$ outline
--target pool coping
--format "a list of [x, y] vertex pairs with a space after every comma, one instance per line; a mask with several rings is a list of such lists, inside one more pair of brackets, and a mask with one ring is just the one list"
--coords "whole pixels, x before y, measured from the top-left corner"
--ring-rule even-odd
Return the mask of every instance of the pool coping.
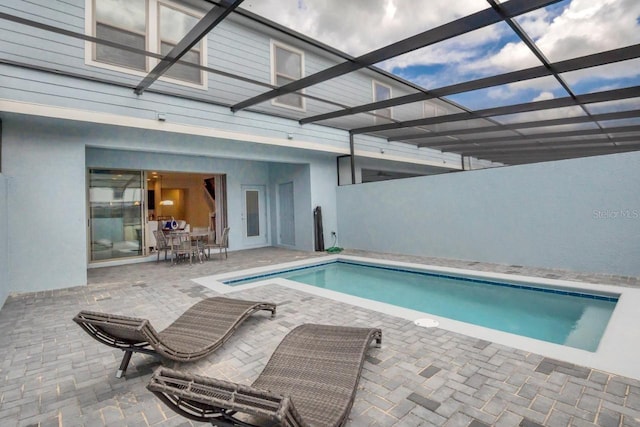
[[[439, 322], [439, 328], [489, 341], [556, 359], [621, 375], [640, 380], [640, 365], [636, 362], [640, 354], [640, 328], [633, 328], [640, 322], [640, 313], [635, 313], [635, 308], [640, 306], [640, 289], [611, 285], [594, 284], [574, 281], [463, 269], [337, 254], [310, 259], [296, 261], [192, 279], [192, 281], [222, 294], [273, 284], [282, 286], [379, 312], [412, 321], [427, 317]], [[506, 281], [565, 289], [575, 292], [583, 291], [601, 294], [619, 296], [616, 307], [605, 330], [597, 350], [592, 352], [513, 334], [392, 305], [316, 287], [280, 278], [268, 277], [260, 281], [232, 286], [222, 283], [227, 280], [258, 275], [270, 272], [323, 264], [340, 260], [431, 272], [437, 274], [457, 275], [491, 281]]]

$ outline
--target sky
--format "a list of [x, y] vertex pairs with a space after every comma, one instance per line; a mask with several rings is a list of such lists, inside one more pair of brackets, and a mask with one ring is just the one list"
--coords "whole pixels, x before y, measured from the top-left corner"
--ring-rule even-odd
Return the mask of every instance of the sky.
[[[354, 56], [360, 55], [489, 7], [486, 0], [318, 0], [245, 0], [242, 7]], [[532, 39], [550, 62], [554, 62], [640, 43], [640, 0], [565, 0], [551, 6], [520, 16], [516, 20]], [[432, 89], [474, 79], [540, 65], [539, 61], [519, 39], [506, 23], [499, 23], [386, 61], [376, 65], [428, 89]], [[451, 100], [470, 108], [478, 109], [568, 96], [566, 92], [554, 78], [543, 78], [474, 92], [450, 96]], [[563, 77], [575, 93], [580, 94], [636, 85], [640, 84], [640, 62], [636, 60], [570, 73]]]

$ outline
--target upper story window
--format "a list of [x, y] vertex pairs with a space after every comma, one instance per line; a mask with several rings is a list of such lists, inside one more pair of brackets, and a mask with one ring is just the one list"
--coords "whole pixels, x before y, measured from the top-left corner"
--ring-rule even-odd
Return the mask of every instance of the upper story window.
[[[390, 99], [392, 95], [392, 91], [391, 87], [376, 81], [373, 81], [373, 98], [374, 102]], [[374, 111], [375, 114], [386, 117], [390, 119], [392, 118], [392, 110], [389, 106], [389, 108], [379, 109]], [[378, 121], [385, 121], [378, 118], [379, 117], [375, 117], [375, 122], [378, 123]]]
[[[196, 11], [166, 0], [87, 0], [87, 33], [105, 39], [129, 46], [165, 55], [194, 27], [205, 11]], [[87, 64], [143, 76], [158, 63], [158, 59], [99, 44], [87, 43], [86, 60]], [[175, 64], [166, 71], [161, 79], [202, 88], [206, 86], [203, 71], [185, 65]], [[203, 39], [183, 56], [181, 60], [197, 64], [206, 65], [206, 40]]]
[[[159, 3], [159, 20], [158, 35], [161, 55], [165, 55], [171, 51], [175, 46], [198, 22], [199, 18], [195, 16], [181, 11], [170, 6]], [[165, 72], [165, 76], [196, 83], [201, 83], [201, 71], [195, 68], [179, 64], [175, 64]], [[184, 61], [199, 64], [201, 63], [201, 41], [186, 53], [181, 59]]]
[[[143, 50], [147, 49], [147, 23], [146, 0], [131, 0], [126, 3], [122, 3], [117, 0], [95, 0], [95, 24], [94, 28], [95, 37], [110, 40], [117, 43]], [[147, 61], [145, 56], [106, 45], [96, 44], [93, 58], [97, 61], [139, 70], [147, 71]]]
[[[436, 117], [448, 114], [447, 110], [429, 101], [423, 101], [423, 118], [427, 118]], [[435, 124], [429, 126], [428, 129], [432, 131], [439, 131], [443, 124]]]
[[[304, 73], [304, 56], [303, 52], [285, 45], [272, 41], [271, 45], [272, 61], [272, 85], [282, 86], [299, 79], [303, 77]], [[292, 93], [275, 98], [272, 102], [275, 105], [302, 110], [306, 109], [304, 97], [298, 94]]]

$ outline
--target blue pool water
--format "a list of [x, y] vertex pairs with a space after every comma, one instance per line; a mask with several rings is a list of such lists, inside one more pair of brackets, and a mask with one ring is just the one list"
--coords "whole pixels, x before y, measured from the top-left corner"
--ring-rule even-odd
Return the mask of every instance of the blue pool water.
[[485, 280], [449, 276], [419, 271], [402, 270], [394, 268], [339, 261], [331, 263], [226, 282], [232, 285], [265, 279], [267, 277], [280, 277], [314, 286], [382, 302], [524, 336], [595, 352], [618, 299], [610, 295], [602, 295], [547, 288], [536, 288], [529, 285], [493, 282]]

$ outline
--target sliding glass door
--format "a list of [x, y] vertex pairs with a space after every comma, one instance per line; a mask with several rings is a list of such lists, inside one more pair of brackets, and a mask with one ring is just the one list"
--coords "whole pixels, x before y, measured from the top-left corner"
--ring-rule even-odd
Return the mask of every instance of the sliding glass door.
[[138, 256], [143, 255], [144, 202], [144, 176], [142, 171], [110, 170], [90, 169], [89, 176], [90, 260], [95, 261]]

